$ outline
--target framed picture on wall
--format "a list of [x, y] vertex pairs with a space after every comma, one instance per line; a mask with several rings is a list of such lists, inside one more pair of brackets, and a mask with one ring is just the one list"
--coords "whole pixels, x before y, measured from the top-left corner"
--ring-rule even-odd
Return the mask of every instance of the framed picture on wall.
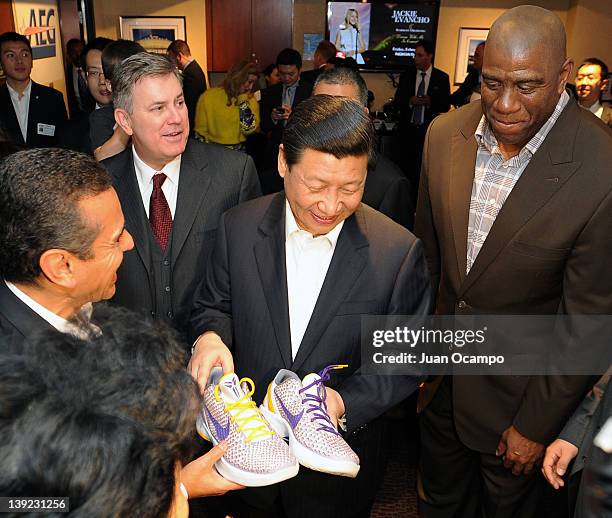
[[486, 40], [489, 30], [488, 28], [460, 28], [459, 33], [455, 71], [454, 82], [455, 85], [461, 84], [465, 79], [473, 62], [474, 51], [478, 45]]
[[127, 16], [120, 16], [120, 30], [121, 38], [137, 42], [144, 47], [147, 51], [157, 53], [165, 53], [167, 48], [173, 40], [177, 39], [186, 40], [186, 22], [184, 16], [174, 17], [146, 16], [137, 17]]

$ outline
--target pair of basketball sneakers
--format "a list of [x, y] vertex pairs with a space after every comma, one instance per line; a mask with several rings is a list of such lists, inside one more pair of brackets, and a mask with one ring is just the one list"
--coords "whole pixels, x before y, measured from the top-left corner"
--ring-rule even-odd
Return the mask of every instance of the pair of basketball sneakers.
[[[227, 452], [215, 465], [219, 473], [226, 479], [245, 486], [262, 486], [277, 483], [297, 475], [300, 464], [313, 470], [355, 478], [359, 470], [359, 458], [345, 441], [332, 423], [327, 412], [325, 382], [330, 379], [330, 371], [346, 366], [332, 365], [317, 373], [310, 373], [301, 380], [295, 373], [284, 369], [280, 370], [268, 387], [264, 402], [259, 408], [252, 399], [254, 384], [250, 378], [239, 379], [234, 372], [223, 375], [222, 368], [216, 367], [212, 370], [204, 394], [204, 404], [197, 420], [197, 432], [205, 439], [215, 444], [225, 440], [228, 445]], [[288, 438], [288, 443], [282, 438]]]

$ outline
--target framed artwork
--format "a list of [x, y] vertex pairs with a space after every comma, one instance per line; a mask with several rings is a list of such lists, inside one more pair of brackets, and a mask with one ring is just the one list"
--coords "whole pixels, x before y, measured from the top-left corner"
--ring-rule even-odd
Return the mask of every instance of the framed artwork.
[[454, 82], [455, 85], [462, 84], [468, 73], [470, 66], [473, 62], [474, 51], [478, 45], [486, 40], [489, 30], [488, 28], [460, 28], [459, 33], [455, 71]]
[[120, 30], [121, 38], [134, 41], [143, 46], [148, 52], [161, 53], [165, 53], [167, 48], [173, 40], [177, 39], [186, 40], [186, 22], [184, 16], [176, 17], [146, 16], [137, 17], [127, 16], [120, 16]]

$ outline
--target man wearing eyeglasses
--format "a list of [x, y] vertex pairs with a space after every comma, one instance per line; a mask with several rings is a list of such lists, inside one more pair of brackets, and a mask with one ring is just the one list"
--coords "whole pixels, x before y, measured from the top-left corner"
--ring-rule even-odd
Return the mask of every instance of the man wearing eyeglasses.
[[67, 120], [67, 113], [62, 94], [53, 88], [41, 85], [31, 80], [30, 76], [33, 64], [32, 49], [29, 40], [24, 36], [14, 32], [5, 32], [0, 37], [0, 62], [7, 81], [0, 88], [0, 122], [10, 139], [17, 144], [33, 147], [51, 147], [56, 144], [57, 136]]

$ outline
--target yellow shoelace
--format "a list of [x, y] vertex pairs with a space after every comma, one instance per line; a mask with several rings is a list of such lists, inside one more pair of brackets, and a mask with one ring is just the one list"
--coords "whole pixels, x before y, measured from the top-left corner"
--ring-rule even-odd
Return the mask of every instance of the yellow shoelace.
[[[249, 392], [233, 403], [229, 403], [225, 402], [225, 406], [224, 410], [230, 414], [230, 420], [238, 424], [237, 430], [244, 433], [246, 438], [244, 442], [248, 443], [255, 439], [268, 436], [274, 434], [261, 414], [255, 402], [250, 399], [254, 392], [254, 383], [250, 378], [246, 377], [239, 380], [240, 387], [244, 381], [249, 385]], [[214, 394], [217, 401], [221, 401], [221, 397], [218, 392], [219, 384], [214, 388]], [[259, 423], [258, 425], [246, 427], [246, 425], [255, 421]], [[246, 411], [250, 411], [248, 416], [240, 416]]]

